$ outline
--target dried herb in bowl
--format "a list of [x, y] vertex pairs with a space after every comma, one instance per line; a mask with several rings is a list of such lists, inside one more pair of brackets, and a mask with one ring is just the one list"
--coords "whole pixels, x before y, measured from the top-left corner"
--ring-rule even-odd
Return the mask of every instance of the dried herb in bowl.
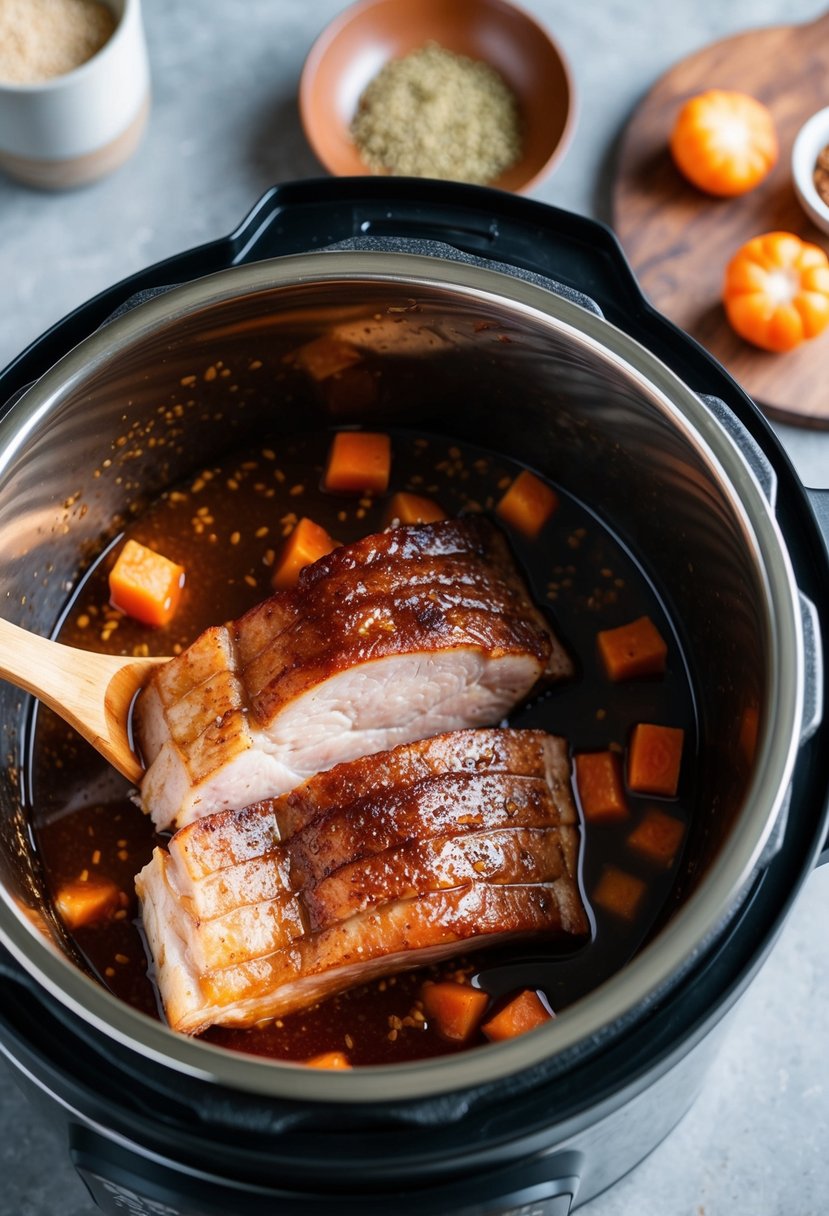
[[378, 173], [445, 179], [481, 184], [491, 182], [520, 158], [522, 148], [519, 107], [514, 93], [491, 65], [450, 51], [433, 42], [385, 65], [363, 92], [351, 131], [366, 166]]

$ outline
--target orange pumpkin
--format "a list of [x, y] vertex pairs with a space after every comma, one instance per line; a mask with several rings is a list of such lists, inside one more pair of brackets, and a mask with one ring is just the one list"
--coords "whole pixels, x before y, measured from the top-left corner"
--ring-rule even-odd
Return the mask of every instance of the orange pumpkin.
[[723, 301], [729, 322], [739, 335], [754, 345], [771, 352], [784, 352], [820, 334], [829, 324], [829, 259], [824, 251], [789, 232], [776, 231], [755, 237], [740, 248], [727, 265], [723, 289]]
[[768, 109], [753, 97], [740, 92], [712, 89], [690, 98], [680, 109], [670, 136], [669, 147], [676, 165], [686, 178], [701, 190], [717, 196], [735, 196], [751, 190], [765, 178], [777, 161], [778, 143], [773, 120]]

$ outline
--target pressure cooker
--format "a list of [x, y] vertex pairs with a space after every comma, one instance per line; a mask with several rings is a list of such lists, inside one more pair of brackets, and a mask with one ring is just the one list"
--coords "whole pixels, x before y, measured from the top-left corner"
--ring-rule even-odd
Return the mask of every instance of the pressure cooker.
[[[658, 930], [630, 963], [551, 1023], [519, 1039], [432, 1061], [328, 1073], [238, 1054], [181, 1036], [117, 1000], [79, 966], [55, 927], [27, 825], [27, 762], [33, 706], [16, 689], [0, 687], [4, 765], [0, 777], [0, 1046], [22, 1086], [61, 1130], [68, 1154], [101, 1210], [174, 1216], [263, 1216], [267, 1212], [563, 1216], [618, 1180], [655, 1147], [692, 1105], [727, 1029], [730, 1011], [770, 950], [800, 888], [826, 848], [829, 783], [829, 726], [823, 716], [829, 599], [829, 493], [803, 489], [765, 418], [720, 365], [646, 302], [611, 231], [590, 219], [487, 189], [426, 181], [357, 178], [290, 183], [268, 191], [232, 235], [159, 263], [100, 294], [34, 341], [0, 376], [0, 550], [7, 617], [40, 633], [53, 632], [70, 590], [112, 518], [150, 500], [215, 455], [262, 433], [326, 425], [326, 405], [314, 394], [284, 410], [275, 392], [241, 376], [238, 408], [219, 426], [199, 402], [177, 421], [182, 442], [131, 453], [128, 471], [118, 437], [146, 426], [195, 362], [212, 353], [239, 368], [252, 365], [283, 334], [307, 341], [341, 323], [375, 318], [373, 356], [383, 366], [384, 395], [348, 404], [350, 422], [391, 426], [403, 416], [439, 434], [482, 444], [535, 468], [589, 503], [648, 569], [685, 640], [700, 718], [699, 798], [691, 839]], [[747, 705], [757, 710], [759, 730], [750, 765], [733, 762]]]

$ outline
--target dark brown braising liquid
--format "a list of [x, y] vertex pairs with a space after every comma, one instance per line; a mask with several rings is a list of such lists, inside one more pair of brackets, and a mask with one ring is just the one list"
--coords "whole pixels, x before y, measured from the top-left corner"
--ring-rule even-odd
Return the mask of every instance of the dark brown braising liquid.
[[[175, 654], [208, 625], [231, 619], [270, 593], [270, 564], [297, 517], [308, 515], [344, 543], [382, 528], [387, 500], [326, 495], [319, 487], [330, 436], [316, 435], [235, 456], [223, 466], [199, 471], [190, 483], [164, 495], [128, 534], [182, 564], [188, 572], [183, 602], [171, 626], [153, 631], [109, 608], [107, 578], [113, 556], [104, 554], [77, 590], [58, 634], [62, 642], [117, 654]], [[573, 751], [623, 747], [635, 722], [644, 721], [683, 727], [686, 735], [680, 790], [667, 809], [683, 818], [694, 803], [695, 710], [686, 666], [657, 594], [631, 556], [582, 504], [562, 493], [559, 509], [535, 540], [509, 535], [537, 602], [549, 610], [554, 627], [578, 660], [578, 678], [516, 711], [509, 724], [544, 729], [567, 737]], [[536, 940], [478, 952], [436, 968], [377, 981], [270, 1024], [247, 1030], [211, 1029], [205, 1038], [231, 1049], [298, 1061], [328, 1050], [346, 1051], [353, 1064], [399, 1062], [458, 1050], [427, 1026], [416, 1002], [425, 974], [442, 977], [461, 970], [497, 998], [524, 987], [542, 990], [553, 1010], [563, 1009], [623, 966], [647, 937], [669, 895], [675, 870], [657, 870], [630, 851], [625, 838], [652, 800], [630, 795], [631, 819], [622, 825], [592, 826], [583, 835], [581, 882], [588, 901], [604, 864], [611, 861], [647, 882], [647, 893], [633, 922], [596, 909], [592, 941], [567, 946]], [[159, 1011], [140, 932], [132, 880], [158, 842], [148, 818], [130, 801], [125, 783], [79, 738], [47, 711], [40, 710], [35, 723], [30, 780], [33, 835], [51, 892], [86, 872], [114, 878], [133, 902], [108, 923], [76, 930], [71, 942], [92, 973], [116, 995], [155, 1017]], [[404, 489], [436, 498], [449, 515], [470, 509], [492, 509], [520, 467], [490, 452], [404, 432], [395, 432], [390, 492]], [[648, 613], [670, 645], [666, 677], [614, 684], [605, 677], [596, 654], [596, 633]]]

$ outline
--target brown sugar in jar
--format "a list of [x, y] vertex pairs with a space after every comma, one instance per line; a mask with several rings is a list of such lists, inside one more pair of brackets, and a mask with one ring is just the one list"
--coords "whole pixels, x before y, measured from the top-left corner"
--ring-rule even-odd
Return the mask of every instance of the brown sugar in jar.
[[150, 102], [149, 66], [139, 0], [0, 0], [0, 171], [30, 186], [46, 189], [65, 189], [92, 183], [123, 164], [136, 149], [145, 128]]
[[111, 9], [97, 0], [0, 0], [0, 82], [16, 84], [33, 84], [66, 74], [85, 63], [102, 48], [114, 31], [116, 22]]

